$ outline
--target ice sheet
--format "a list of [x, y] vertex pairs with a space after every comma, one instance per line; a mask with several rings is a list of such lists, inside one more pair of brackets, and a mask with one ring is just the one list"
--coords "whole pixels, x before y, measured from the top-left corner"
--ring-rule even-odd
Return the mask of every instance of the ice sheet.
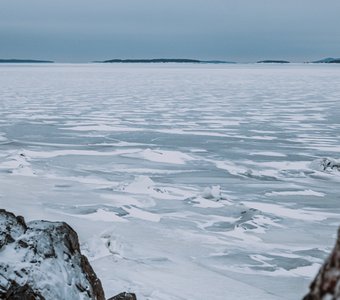
[[136, 292], [140, 300], [203, 300], [250, 299], [300, 299], [332, 246], [340, 219], [339, 193], [340, 105], [339, 67], [326, 65], [293, 65], [288, 66], [244, 65], [193, 66], [177, 65], [65, 65], [50, 65], [0, 66], [0, 207], [25, 216], [28, 220], [37, 219], [61, 220], [70, 223], [79, 234], [82, 249], [89, 258], [102, 281], [108, 297], [124, 290]]

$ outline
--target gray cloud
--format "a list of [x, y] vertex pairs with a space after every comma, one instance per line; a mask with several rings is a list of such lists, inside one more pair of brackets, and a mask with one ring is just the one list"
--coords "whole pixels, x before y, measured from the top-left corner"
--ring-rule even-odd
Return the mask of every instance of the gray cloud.
[[251, 61], [264, 58], [281, 58], [295, 61], [330, 56], [340, 56], [340, 0], [287, 0], [283, 1], [275, 0], [60, 0], [56, 1], [38, 0], [0, 0], [0, 57], [19, 57], [53, 59], [60, 61], [88, 61], [107, 58], [150, 57], [184, 57], [208, 59], [212, 58], [242, 61]]

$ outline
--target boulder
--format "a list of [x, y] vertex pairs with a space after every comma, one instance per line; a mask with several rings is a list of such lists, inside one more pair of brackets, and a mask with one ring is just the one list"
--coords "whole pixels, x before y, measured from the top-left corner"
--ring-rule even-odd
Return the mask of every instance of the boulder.
[[136, 295], [132, 293], [128, 293], [125, 292], [121, 293], [107, 300], [137, 300]]
[[45, 300], [45, 298], [41, 296], [42, 295], [32, 290], [32, 288], [27, 284], [21, 286], [14, 282], [10, 286], [5, 293], [0, 293], [0, 299], [13, 300]]
[[78, 237], [75, 231], [68, 225], [62, 222], [33, 221], [26, 223], [23, 217], [18, 217], [11, 213], [0, 209], [0, 299], [13, 299], [29, 300], [33, 299], [48, 300], [62, 299], [67, 300], [105, 300], [104, 292], [100, 281], [97, 277], [88, 260], [80, 251]]
[[327, 259], [314, 280], [310, 286], [310, 290], [308, 294], [302, 300], [340, 300], [340, 230], [339, 228], [338, 235], [335, 247], [330, 255]]

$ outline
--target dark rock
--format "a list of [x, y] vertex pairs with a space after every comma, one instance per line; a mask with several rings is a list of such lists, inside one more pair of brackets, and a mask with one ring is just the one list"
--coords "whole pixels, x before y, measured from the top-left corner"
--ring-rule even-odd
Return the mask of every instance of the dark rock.
[[107, 300], [137, 300], [136, 295], [133, 293], [128, 293], [125, 292], [121, 293]]
[[16, 238], [23, 234], [27, 229], [25, 222], [23, 217], [17, 217], [12, 213], [6, 211], [0, 208], [0, 249], [7, 244], [12, 243], [16, 240]]
[[45, 300], [44, 296], [43, 298], [39, 293], [33, 291], [30, 286], [26, 284], [22, 286], [19, 285], [15, 283], [13, 283], [9, 288], [5, 294], [4, 293], [0, 293], [0, 299], [13, 300]]
[[103, 289], [100, 280], [98, 279], [87, 258], [81, 254], [78, 237], [75, 231], [68, 224], [61, 222], [34, 221], [26, 224], [23, 217], [17, 217], [13, 214], [4, 210], [0, 210], [0, 256], [7, 255], [14, 258], [0, 263], [0, 299], [40, 299], [53, 300], [57, 299], [70, 300], [84, 299], [91, 300], [104, 300], [105, 298]]
[[321, 167], [322, 165], [323, 171], [330, 170], [335, 170], [340, 171], [340, 162], [333, 159], [327, 158], [323, 158], [320, 162]]
[[339, 228], [336, 244], [332, 252], [322, 267], [314, 280], [310, 286], [310, 290], [308, 294], [302, 300], [340, 300], [340, 230]]

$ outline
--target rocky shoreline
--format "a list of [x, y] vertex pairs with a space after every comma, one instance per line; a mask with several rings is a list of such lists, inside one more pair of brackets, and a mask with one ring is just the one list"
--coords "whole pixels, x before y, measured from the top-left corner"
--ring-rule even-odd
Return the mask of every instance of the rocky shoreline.
[[[23, 300], [54, 300], [58, 299], [69, 300], [105, 300], [104, 291], [100, 280], [95, 273], [86, 256], [82, 255], [80, 249], [78, 235], [69, 225], [63, 222], [34, 221], [25, 223], [24, 218], [2, 209], [0, 213], [0, 299]], [[108, 300], [136, 300], [136, 295], [128, 293], [121, 293]]]
[[332, 251], [330, 255], [326, 260], [323, 266], [322, 266], [313, 282], [311, 284], [309, 293], [302, 300], [340, 300], [340, 227], [338, 233], [336, 244]]

